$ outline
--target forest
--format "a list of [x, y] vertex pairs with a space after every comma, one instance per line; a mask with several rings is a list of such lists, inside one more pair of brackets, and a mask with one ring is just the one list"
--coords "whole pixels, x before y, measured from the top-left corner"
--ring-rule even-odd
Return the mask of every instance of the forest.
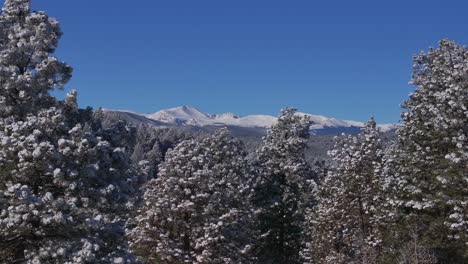
[[415, 55], [411, 81], [415, 91], [402, 104], [401, 122], [391, 140], [384, 140], [372, 116], [359, 134], [339, 134], [328, 157], [306, 158], [311, 122], [292, 108], [281, 109], [278, 120], [258, 144], [251, 147], [222, 127], [212, 133], [192, 133], [174, 128], [160, 128], [144, 124], [136, 126], [123, 120], [109, 119], [102, 109], [80, 108], [77, 102], [77, 91], [71, 90], [64, 99], [55, 98], [53, 91], [65, 88], [72, 75], [73, 68], [53, 55], [62, 34], [58, 21], [43, 12], [31, 11], [30, 0], [6, 0], [0, 18], [0, 263], [65, 263], [69, 264], [104, 263], [220, 264], [225, 263], [294, 264], [459, 264], [468, 263], [468, 48], [447, 39], [440, 40], [438, 47]]

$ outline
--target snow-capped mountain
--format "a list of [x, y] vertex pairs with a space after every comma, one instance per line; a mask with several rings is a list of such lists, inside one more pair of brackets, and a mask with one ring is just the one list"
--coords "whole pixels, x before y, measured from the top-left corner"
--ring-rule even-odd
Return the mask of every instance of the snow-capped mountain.
[[[204, 126], [232, 126], [250, 128], [268, 128], [277, 121], [277, 118], [269, 115], [250, 115], [241, 117], [232, 113], [216, 114], [211, 114], [205, 113], [191, 106], [183, 106], [174, 108], [162, 110], [152, 114], [143, 115], [148, 119], [174, 125], [187, 125], [203, 127]], [[304, 113], [299, 113], [299, 114], [309, 116], [313, 122], [311, 129], [316, 131], [319, 130], [330, 129], [339, 131], [352, 129], [358, 130], [365, 125], [361, 122], [348, 120], [342, 120], [323, 116]], [[379, 125], [381, 131], [386, 132], [395, 129], [396, 125], [392, 124]]]
[[228, 126], [251, 127], [257, 127], [266, 128], [271, 126], [276, 121], [276, 117], [265, 115], [251, 115], [243, 117], [238, 116], [232, 113], [214, 114], [210, 114], [204, 113], [194, 107], [188, 106], [179, 107], [163, 110], [155, 113], [146, 115], [147, 118], [171, 124], [181, 125], [204, 126]]

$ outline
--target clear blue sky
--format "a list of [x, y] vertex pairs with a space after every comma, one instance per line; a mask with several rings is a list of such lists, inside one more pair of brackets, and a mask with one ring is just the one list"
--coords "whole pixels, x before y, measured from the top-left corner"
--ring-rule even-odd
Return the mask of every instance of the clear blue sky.
[[204, 111], [214, 113], [231, 111], [242, 115], [257, 113], [277, 114], [280, 108], [293, 105], [302, 111], [347, 119], [364, 120], [374, 114], [380, 123], [398, 122], [400, 110], [399, 105], [413, 89], [408, 83], [411, 73], [412, 55], [433, 46], [442, 38], [451, 38], [462, 44], [468, 44], [468, 1], [403, 1], [399, 0], [389, 1], [238, 0], [234, 1], [212, 0], [78, 0], [33, 0], [33, 10], [43, 10], [60, 21], [64, 35], [56, 55], [74, 67], [74, 76], [68, 87], [78, 90], [81, 105], [148, 112], [181, 105], [192, 105]]

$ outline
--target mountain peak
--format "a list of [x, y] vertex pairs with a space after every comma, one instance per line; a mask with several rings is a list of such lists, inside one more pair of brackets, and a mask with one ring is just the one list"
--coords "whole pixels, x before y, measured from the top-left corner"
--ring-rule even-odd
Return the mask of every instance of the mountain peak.
[[184, 106], [180, 106], [166, 109], [159, 111], [160, 112], [162, 111], [174, 113], [201, 113], [203, 112], [194, 107], [189, 105], [182, 105]]
[[201, 111], [194, 107], [189, 105], [185, 105], [177, 107], [173, 108], [175, 109], [180, 109], [184, 111], [196, 111], [201, 112]]

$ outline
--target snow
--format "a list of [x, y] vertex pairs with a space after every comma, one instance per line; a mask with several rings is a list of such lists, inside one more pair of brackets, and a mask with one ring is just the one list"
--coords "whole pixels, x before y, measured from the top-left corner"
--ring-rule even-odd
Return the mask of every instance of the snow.
[[[207, 126], [211, 125], [216, 126], [234, 126], [254, 128], [268, 128], [278, 121], [276, 117], [268, 115], [249, 115], [241, 117], [233, 113], [213, 114], [205, 113], [191, 106], [182, 106], [178, 107], [162, 110], [152, 114], [143, 115], [150, 119], [166, 123], [180, 125]], [[311, 130], [322, 129], [329, 127], [364, 127], [364, 123], [350, 120], [342, 120], [324, 116], [305, 113], [296, 113], [299, 115], [308, 115], [313, 123]], [[395, 129], [397, 125], [393, 124], [383, 124], [378, 126], [382, 132], [386, 132]]]
[[260, 127], [270, 127], [276, 120], [276, 118], [268, 115], [251, 115], [244, 117], [240, 117], [234, 113], [212, 114], [205, 113], [191, 106], [183, 106], [159, 111], [153, 114], [145, 115], [147, 118], [166, 123], [181, 125], [206, 126], [210, 125], [221, 126]]
[[381, 130], [379, 131], [386, 132], [397, 129], [398, 127], [398, 125], [396, 124], [380, 124], [376, 126]]
[[210, 120], [214, 119], [213, 117], [198, 110], [198, 109], [188, 106], [181, 106], [183, 107], [178, 107], [159, 111], [159, 112], [145, 116], [148, 118], [159, 121], [167, 123], [178, 124], [192, 125], [199, 126], [210, 125]]

